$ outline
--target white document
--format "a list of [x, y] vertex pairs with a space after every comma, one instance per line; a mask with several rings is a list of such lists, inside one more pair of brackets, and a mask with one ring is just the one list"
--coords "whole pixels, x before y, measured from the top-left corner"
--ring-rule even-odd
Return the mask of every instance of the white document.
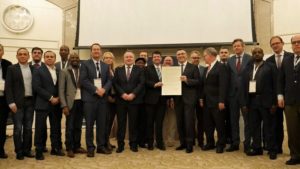
[[256, 93], [256, 81], [255, 80], [251, 80], [249, 83], [249, 93]]
[[102, 88], [102, 83], [101, 78], [96, 78], [98, 79], [94, 79], [94, 86], [98, 88]]
[[81, 92], [79, 88], [77, 88], [75, 96], [75, 100], [81, 100]]
[[4, 91], [5, 81], [4, 80], [0, 80], [0, 91]]
[[162, 78], [162, 84], [163, 82], [162, 90], [162, 94], [163, 96], [170, 95], [181, 95], [182, 93], [181, 84], [182, 84], [180, 80], [181, 72], [181, 67], [179, 66], [173, 66], [171, 67], [162, 67], [162, 72], [161, 70]]

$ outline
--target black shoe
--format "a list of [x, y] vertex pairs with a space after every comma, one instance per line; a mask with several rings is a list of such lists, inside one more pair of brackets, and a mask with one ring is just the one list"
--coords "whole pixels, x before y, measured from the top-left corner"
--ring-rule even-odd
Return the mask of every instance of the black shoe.
[[16, 158], [18, 160], [24, 160], [24, 156], [23, 153], [17, 153]]
[[35, 160], [44, 160], [44, 156], [42, 151], [37, 151], [36, 154], [35, 158], [37, 159]]
[[193, 151], [193, 146], [191, 144], [190, 146], [186, 146], [186, 153], [192, 153]]
[[47, 153], [48, 151], [47, 147], [43, 147], [43, 151], [42, 149], [43, 153]]
[[5, 153], [0, 153], [0, 158], [3, 159], [7, 159], [8, 157], [9, 156]]
[[23, 156], [30, 158], [34, 158], [36, 156], [30, 151], [26, 152], [23, 152]]
[[175, 149], [177, 150], [182, 150], [186, 149], [186, 145], [180, 145], [180, 146]]
[[61, 150], [63, 149], [52, 149], [50, 154], [52, 155], [61, 156], [65, 156], [65, 153]]
[[97, 149], [97, 153], [104, 154], [109, 154], [113, 153], [104, 147], [101, 147]]
[[247, 157], [248, 156], [252, 156], [263, 155], [263, 150], [261, 149], [250, 149], [250, 150], [246, 152]]
[[139, 146], [141, 148], [147, 148], [146, 144], [144, 143], [140, 143]]
[[90, 158], [95, 156], [95, 155], [94, 151], [87, 151], [87, 157], [91, 157]]
[[300, 159], [293, 159], [291, 158], [290, 160], [286, 161], [286, 163], [284, 164], [289, 165], [295, 165], [300, 164]]
[[164, 143], [160, 143], [155, 146], [160, 150], [165, 151], [166, 149], [165, 144]]
[[223, 153], [224, 151], [224, 147], [222, 146], [217, 146], [216, 151], [216, 153]]
[[215, 146], [213, 145], [207, 144], [203, 146], [202, 150], [205, 151], [211, 150], [215, 148]]
[[282, 154], [283, 152], [282, 148], [281, 150], [280, 148], [278, 151], [277, 149], [277, 154]]
[[153, 144], [151, 144], [149, 143], [147, 147], [148, 150], [154, 150], [154, 148]]
[[231, 145], [227, 150], [226, 148], [226, 152], [230, 152], [237, 151], [239, 150], [239, 146], [237, 145]]
[[138, 147], [136, 146], [130, 146], [130, 150], [133, 152], [138, 152]]
[[116, 149], [116, 153], [122, 153], [124, 150], [124, 146], [120, 146]]
[[277, 153], [273, 152], [270, 152], [269, 155], [270, 160], [274, 160], [277, 159]]

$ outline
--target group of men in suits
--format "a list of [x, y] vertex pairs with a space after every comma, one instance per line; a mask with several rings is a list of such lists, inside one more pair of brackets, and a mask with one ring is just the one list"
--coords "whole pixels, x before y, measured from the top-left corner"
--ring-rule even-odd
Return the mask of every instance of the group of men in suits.
[[[129, 130], [129, 141], [130, 151], [138, 152], [139, 140], [138, 123], [139, 105], [145, 103], [146, 127], [145, 138], [148, 150], [154, 150], [154, 145], [161, 150], [166, 150], [163, 138], [163, 124], [168, 97], [161, 95], [162, 85], [162, 55], [158, 50], [152, 53], [150, 64], [143, 68], [134, 64], [135, 58], [134, 52], [129, 50], [124, 53], [122, 66], [117, 67], [112, 75], [109, 66], [101, 60], [102, 52], [100, 44], [95, 43], [90, 46], [91, 56], [89, 60], [81, 62], [78, 54], [74, 53], [69, 54], [69, 48], [63, 44], [60, 49], [60, 54], [62, 61], [55, 64], [56, 54], [51, 51], [44, 52], [44, 63], [40, 62], [43, 51], [39, 48], [32, 48], [32, 55], [33, 61], [29, 64], [29, 51], [25, 48], [18, 49], [17, 54], [18, 63], [14, 65], [2, 58], [4, 46], [0, 45], [0, 99], [1, 141], [0, 158], [8, 158], [3, 149], [5, 138], [5, 125], [9, 109], [13, 112], [14, 128], [14, 139], [16, 158], [20, 160], [26, 157], [35, 157], [31, 151], [33, 115], [36, 111], [35, 135], [34, 139], [36, 150], [35, 158], [39, 160], [44, 160], [43, 152], [47, 151], [45, 144], [47, 133], [46, 119], [49, 115], [51, 130], [51, 155], [63, 156], [61, 136], [61, 122], [62, 114], [66, 115], [66, 147], [69, 157], [74, 157], [76, 153], [87, 153], [87, 157], [95, 157], [94, 152], [105, 154], [112, 154], [112, 149], [108, 147], [106, 123], [109, 111], [108, 98], [110, 91], [114, 90], [116, 98], [117, 120], [118, 125], [117, 134], [118, 146], [116, 152], [123, 153], [125, 146], [125, 137], [127, 117]], [[245, 45], [242, 39], [235, 39], [232, 43], [234, 55], [229, 58], [229, 50], [222, 47], [218, 53], [215, 48], [210, 47], [205, 49], [203, 55], [207, 67], [199, 66], [200, 53], [196, 51], [191, 52], [192, 63], [188, 62], [187, 52], [181, 49], [176, 52], [177, 64], [181, 70], [180, 80], [182, 85], [182, 94], [178, 96], [173, 96], [180, 144], [175, 150], [185, 150], [187, 154], [192, 152], [197, 134], [198, 144], [204, 151], [215, 149], [217, 153], [223, 153], [227, 142], [231, 144], [225, 151], [230, 152], [239, 150], [240, 137], [239, 132], [239, 120], [241, 111], [243, 116], [245, 137], [244, 144], [244, 152], [249, 156], [263, 155], [263, 149], [268, 150], [270, 159], [276, 159], [278, 153], [282, 153], [283, 131], [283, 110], [285, 110], [291, 157], [285, 164], [291, 165], [300, 164], [299, 135], [297, 131], [299, 127], [299, 108], [300, 104], [299, 91], [299, 81], [300, 35], [294, 35], [291, 40], [293, 54], [283, 50], [284, 43], [281, 37], [275, 36], [271, 38], [270, 45], [275, 53], [264, 62], [264, 50], [256, 46], [252, 51], [252, 56], [245, 52]], [[80, 143], [82, 119], [84, 115], [86, 122], [86, 138], [87, 152], [82, 148]], [[94, 142], [94, 134], [93, 130], [96, 123], [96, 146]], [[198, 120], [196, 133], [195, 128], [195, 119]], [[217, 142], [214, 136], [215, 129], [217, 133]], [[207, 137], [204, 145], [204, 133]], [[220, 61], [216, 60], [219, 54]]]

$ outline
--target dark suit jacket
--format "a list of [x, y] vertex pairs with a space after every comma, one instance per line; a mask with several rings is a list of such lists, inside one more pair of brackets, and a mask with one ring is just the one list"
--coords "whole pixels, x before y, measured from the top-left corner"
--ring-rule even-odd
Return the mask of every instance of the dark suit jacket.
[[280, 94], [284, 95], [285, 103], [285, 105], [290, 105], [299, 104], [300, 102], [300, 66], [299, 62], [294, 68], [294, 56], [290, 57], [286, 57], [283, 59], [281, 69], [279, 73], [278, 84], [277, 88], [278, 94]]
[[247, 66], [250, 62], [252, 60], [250, 55], [245, 53], [242, 58], [242, 62], [241, 67], [239, 72], [237, 72], [236, 65], [236, 55], [233, 56], [229, 58], [227, 63], [229, 68], [230, 85], [229, 86], [229, 94], [228, 92], [229, 97], [238, 97], [238, 99], [242, 105], [240, 106], [244, 106], [246, 104], [246, 100], [244, 98], [243, 91], [245, 90], [244, 88], [246, 84], [246, 79], [242, 78], [244, 77], [243, 75], [245, 71]]
[[[62, 66], [61, 63], [63, 62], [60, 61], [58, 62], [56, 62], [55, 65], [56, 69], [60, 72], [62, 70]], [[68, 68], [70, 64], [69, 60], [68, 59], [67, 64], [65, 67], [66, 68]]]
[[133, 65], [130, 76], [129, 80], [127, 82], [125, 67], [125, 65], [122, 66], [115, 69], [115, 75], [113, 81], [114, 86], [117, 94], [117, 97], [116, 102], [119, 103], [124, 104], [128, 102], [124, 100], [120, 97], [125, 93], [129, 94], [131, 93], [135, 94], [135, 96], [134, 100], [129, 103], [132, 104], [139, 104], [143, 102], [143, 97], [142, 93], [144, 89], [145, 82], [145, 78], [143, 69], [140, 68], [135, 65]]
[[5, 59], [1, 59], [2, 74], [4, 80], [6, 80], [7, 68], [11, 65], [13, 64], [9, 61]]
[[98, 78], [97, 77], [97, 74], [96, 67], [92, 59], [89, 59], [89, 60], [82, 62], [80, 69], [80, 75], [79, 79], [81, 87], [81, 97], [84, 102], [95, 102], [99, 100], [99, 99], [103, 102], [107, 102], [107, 98], [110, 90], [112, 86], [112, 78], [110, 74], [109, 66], [108, 65], [101, 61], [100, 63], [102, 88], [104, 88], [106, 92], [105, 93], [103, 97], [99, 97], [96, 93], [96, 88], [94, 85], [94, 79]]
[[[225, 100], [227, 89], [226, 83], [227, 79], [226, 69], [224, 65], [217, 61], [208, 74], [207, 77], [203, 76], [203, 85], [204, 83], [203, 90], [203, 97], [205, 106], [212, 108], [217, 108], [219, 103], [225, 103]], [[205, 72], [204, 70], [205, 75], [206, 75], [208, 68], [205, 68]]]
[[[266, 61], [271, 63], [275, 65], [277, 67], [275, 58], [275, 54], [271, 55], [267, 60], [266, 58]], [[285, 51], [284, 52], [283, 59], [286, 57], [293, 57], [293, 53], [292, 53]]]
[[185, 104], [190, 104], [195, 105], [199, 98], [199, 93], [196, 92], [199, 92], [200, 79], [200, 75], [198, 67], [192, 64], [187, 62], [186, 66], [182, 75], [183, 75], [187, 76], [188, 81], [186, 82], [188, 83], [182, 82], [182, 94], [181, 96], [184, 103]]
[[44, 63], [40, 68], [35, 70], [34, 73], [32, 81], [33, 85], [34, 92], [36, 93], [35, 105], [35, 109], [38, 110], [47, 110], [52, 106], [49, 101], [52, 96], [54, 97], [58, 97], [58, 88], [59, 74], [57, 70], [56, 69], [57, 80], [56, 84], [54, 84], [50, 73], [46, 65]]
[[[5, 89], [6, 95], [6, 99], [8, 104], [15, 103], [18, 108], [22, 108], [23, 106], [25, 94], [25, 90], [23, 77], [20, 65], [19, 64], [15, 64], [10, 66], [9, 66], [7, 70], [7, 75]], [[33, 68], [30, 64], [31, 73], [33, 72]]]
[[246, 79], [247, 77], [247, 84], [245, 93], [246, 92], [247, 93], [246, 97], [249, 102], [249, 96], [254, 95], [255, 95], [256, 98], [260, 100], [258, 104], [260, 104], [257, 106], [261, 106], [265, 108], [271, 108], [271, 106], [276, 105], [277, 105], [277, 91], [276, 93], [277, 85], [276, 67], [274, 64], [267, 62], [264, 61], [262, 65], [258, 68], [256, 74], [255, 73], [256, 87], [256, 93], [254, 94], [249, 94], [249, 81], [252, 80], [253, 73], [254, 63], [249, 64], [247, 68]]
[[161, 87], [154, 88], [154, 84], [158, 82], [159, 82], [159, 78], [157, 74], [155, 66], [153, 64], [148, 66], [147, 66], [145, 70], [145, 76], [146, 88], [145, 103], [148, 104], [156, 104], [159, 102], [160, 98], [164, 100], [162, 102], [166, 103], [166, 98], [161, 95]]

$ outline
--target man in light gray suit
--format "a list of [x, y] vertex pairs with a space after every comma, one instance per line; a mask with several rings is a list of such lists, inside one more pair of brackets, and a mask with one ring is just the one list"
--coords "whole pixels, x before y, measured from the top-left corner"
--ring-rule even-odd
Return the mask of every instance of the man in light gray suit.
[[69, 55], [70, 51], [68, 46], [64, 45], [63, 44], [60, 48], [59, 53], [61, 57], [61, 61], [55, 63], [55, 65], [56, 69], [60, 72], [62, 69], [67, 68], [68, 68], [70, 64], [69, 59]]
[[86, 150], [83, 149], [80, 142], [81, 138], [81, 132], [83, 116], [83, 103], [81, 99], [80, 87], [79, 82], [79, 76], [80, 59], [77, 53], [74, 52], [70, 54], [70, 67], [61, 70], [59, 78], [59, 96], [61, 100], [61, 106], [63, 114], [66, 116], [66, 130], [65, 135], [66, 141], [65, 141], [67, 152], [68, 157], [74, 158], [74, 153], [86, 153]]
[[239, 150], [240, 139], [239, 130], [239, 125], [240, 109], [242, 109], [242, 113], [244, 121], [244, 132], [245, 134], [244, 149], [245, 154], [249, 150], [250, 146], [250, 141], [251, 141], [250, 137], [248, 119], [248, 114], [246, 106], [245, 95], [243, 87], [247, 86], [246, 81], [243, 75], [245, 73], [247, 65], [248, 65], [251, 59], [250, 55], [244, 52], [245, 45], [242, 39], [236, 39], [232, 42], [233, 50], [235, 55], [228, 59], [228, 63], [227, 63], [229, 71], [230, 82], [229, 89], [229, 104], [232, 135], [232, 143], [230, 147], [225, 151], [230, 152]]

